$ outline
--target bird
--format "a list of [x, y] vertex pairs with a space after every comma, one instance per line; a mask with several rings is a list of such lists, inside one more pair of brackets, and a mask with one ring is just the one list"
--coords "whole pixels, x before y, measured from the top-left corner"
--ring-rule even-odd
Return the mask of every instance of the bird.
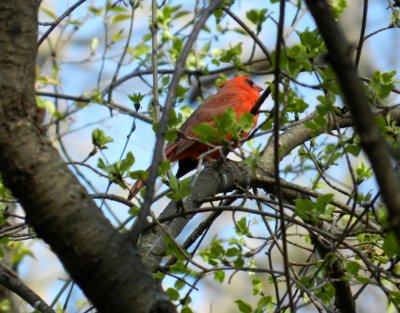
[[[263, 89], [247, 76], [238, 76], [220, 84], [218, 92], [208, 97], [198, 106], [181, 126], [179, 130], [179, 135], [174, 142], [168, 143], [164, 151], [166, 157], [171, 163], [178, 162], [179, 167], [175, 176], [179, 178], [196, 168], [198, 163], [198, 158], [209, 150], [211, 146], [194, 139], [200, 137], [192, 130], [198, 125], [202, 123], [208, 123], [212, 126], [215, 126], [215, 117], [220, 117], [228, 108], [232, 108], [238, 121], [244, 113], [249, 113], [259, 98], [259, 94]], [[132, 187], [128, 196], [128, 200], [131, 200], [145, 184], [145, 180], [141, 179], [136, 181]], [[221, 155], [219, 151], [209, 154], [207, 159], [216, 159]], [[259, 114], [255, 114], [253, 120], [253, 128], [257, 123]], [[242, 132], [240, 137], [245, 138], [249, 132]]]

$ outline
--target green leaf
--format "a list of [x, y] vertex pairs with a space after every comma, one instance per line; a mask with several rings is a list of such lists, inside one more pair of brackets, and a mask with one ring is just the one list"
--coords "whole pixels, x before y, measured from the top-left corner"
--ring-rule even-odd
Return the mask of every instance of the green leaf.
[[37, 107], [45, 110], [51, 115], [57, 118], [61, 118], [63, 116], [61, 112], [57, 111], [56, 107], [53, 101], [45, 100], [44, 99], [38, 96], [37, 95], [36, 100]]
[[324, 285], [322, 286], [324, 287], [319, 288], [315, 291], [315, 295], [321, 299], [323, 303], [327, 304], [326, 305], [330, 304], [332, 300], [335, 295], [335, 289], [331, 283], [329, 283]]
[[310, 220], [310, 219], [312, 215], [311, 213], [315, 210], [316, 206], [314, 202], [308, 199], [296, 199], [295, 202], [296, 209], [295, 210], [295, 214], [304, 220]]
[[[4, 313], [8, 312], [12, 312], [13, 305], [11, 303], [10, 299], [4, 299], [0, 301], [0, 312], [4, 312]], [[40, 313], [40, 312], [36, 310], [32, 313]]]
[[397, 238], [394, 232], [393, 231], [389, 233], [388, 234], [384, 240], [382, 247], [386, 255], [389, 257], [399, 256], [400, 254], [400, 246], [398, 242]]
[[338, 18], [343, 12], [348, 5], [346, 0], [332, 0], [330, 4], [335, 17]]
[[236, 115], [233, 109], [231, 108], [227, 108], [222, 115], [218, 118], [215, 117], [216, 127], [218, 132], [222, 135], [227, 135], [225, 134], [230, 133], [234, 130], [236, 123]]
[[128, 213], [132, 216], [137, 216], [140, 210], [141, 209], [137, 206], [134, 206], [130, 208]]
[[233, 47], [229, 48], [225, 50], [218, 50], [218, 54], [220, 55], [219, 61], [227, 63], [238, 61], [242, 52], [242, 43], [239, 43]]
[[181, 313], [193, 313], [192, 309], [186, 306], [182, 308]]
[[372, 170], [366, 166], [364, 162], [360, 162], [357, 167], [356, 169], [357, 181], [359, 184], [365, 180], [371, 178], [373, 174]]
[[265, 308], [272, 303], [272, 297], [270, 296], [265, 296], [261, 298], [260, 298], [257, 304], [257, 309], [256, 307], [255, 313], [261, 313], [266, 312]]
[[241, 300], [236, 300], [235, 303], [237, 304], [240, 311], [240, 312], [247, 313], [252, 313], [252, 307], [247, 303]]
[[57, 19], [57, 17], [56, 13], [52, 10], [46, 7], [41, 6], [41, 10], [47, 15], [53, 19]]
[[232, 257], [241, 255], [240, 254], [240, 250], [238, 248], [234, 247], [227, 249], [225, 255], [228, 257]]
[[254, 118], [255, 118], [253, 114], [246, 112], [240, 117], [239, 121], [239, 125], [241, 130], [246, 131], [250, 131], [254, 126]]
[[184, 10], [180, 11], [174, 15], [174, 20], [175, 20], [181, 17], [188, 15], [192, 13], [191, 11], [182, 11]]
[[235, 260], [234, 263], [235, 268], [242, 268], [244, 265], [244, 260], [241, 258], [239, 258]]
[[349, 153], [354, 156], [356, 157], [360, 154], [361, 150], [361, 146], [359, 145], [353, 144], [349, 144], [348, 146], [347, 144], [344, 150], [345, 153]]
[[219, 8], [214, 11], [214, 15], [217, 21], [218, 24], [220, 20], [223, 15], [223, 13], [224, 13], [222, 9]]
[[246, 217], [242, 217], [238, 222], [237, 220], [236, 226], [236, 230], [238, 234], [243, 235], [249, 235], [251, 234], [249, 229], [248, 226], [247, 219]]
[[400, 291], [396, 290], [397, 291], [391, 291], [389, 297], [390, 301], [397, 307], [399, 307], [400, 305]]
[[307, 29], [302, 32], [296, 31], [296, 32], [300, 39], [300, 41], [304, 47], [305, 47], [309, 57], [312, 58], [319, 54], [323, 48], [324, 47], [322, 39], [317, 29], [310, 31], [306, 28]]
[[168, 288], [166, 291], [166, 293], [169, 297], [171, 300], [176, 301], [179, 299], [179, 293], [176, 289], [172, 288]]
[[174, 175], [169, 175], [169, 185], [173, 192], [178, 192], [179, 181], [177, 179]]
[[334, 196], [333, 194], [322, 194], [317, 197], [317, 201], [316, 203], [318, 208], [322, 211], [323, 211], [326, 205], [333, 200]]
[[223, 282], [225, 278], [225, 272], [223, 271], [217, 271], [215, 272], [214, 273], [214, 280], [220, 283], [224, 283]]
[[178, 181], [174, 175], [171, 175], [170, 178], [169, 183], [172, 190], [172, 192], [168, 193], [166, 196], [175, 201], [180, 201], [184, 198], [189, 195], [192, 189], [191, 184], [190, 186], [191, 178], [189, 177], [180, 181]]
[[151, 51], [151, 46], [141, 43], [137, 45], [130, 51], [130, 53], [135, 59], [138, 58], [143, 55], [146, 54]]
[[102, 10], [103, 9], [99, 8], [93, 6], [89, 6], [88, 8], [91, 13], [93, 13], [94, 16], [101, 16], [102, 12]]
[[204, 122], [197, 125], [192, 129], [193, 133], [198, 135], [200, 136], [200, 140], [207, 142], [212, 142], [218, 140], [219, 136], [217, 130], [208, 123]]
[[398, 81], [395, 79], [396, 71], [387, 72], [383, 72], [377, 71], [373, 73], [369, 86], [374, 96], [378, 97], [380, 99], [384, 99], [388, 97]]
[[134, 163], [135, 161], [135, 159], [132, 153], [133, 152], [128, 152], [125, 158], [125, 159], [122, 160], [120, 166], [120, 171], [124, 173], [128, 171]]
[[376, 283], [372, 280], [366, 277], [359, 275], [354, 275], [355, 279], [361, 283], [364, 284], [376, 285]]
[[162, 77], [161, 81], [162, 85], [167, 86], [169, 84], [170, 80], [170, 76], [166, 76]]
[[259, 278], [253, 278], [252, 283], [253, 287], [252, 294], [255, 295], [261, 294], [263, 290], [263, 284], [261, 279]]
[[103, 170], [106, 170], [107, 168], [107, 166], [102, 158], [99, 158], [97, 163], [97, 167]]
[[103, 130], [96, 128], [92, 133], [92, 142], [94, 146], [99, 148], [101, 149], [105, 149], [107, 144], [111, 142], [113, 142], [113, 138], [108, 136], [107, 137], [105, 133]]
[[258, 22], [258, 10], [253, 9], [251, 10], [247, 12], [246, 13], [247, 20], [248, 18], [253, 24], [257, 24]]
[[162, 176], [166, 175], [169, 170], [170, 170], [171, 162], [168, 160], [166, 160], [162, 162], [159, 167], [158, 172], [159, 175]]
[[347, 263], [346, 267], [346, 271], [350, 274], [354, 275], [358, 274], [359, 269], [360, 271], [361, 266], [358, 262], [354, 261], [351, 261]]
[[123, 21], [127, 20], [131, 18], [131, 14], [119, 14], [115, 16], [114, 16], [111, 21], [111, 24], [117, 23]]
[[136, 170], [138, 171], [133, 171], [128, 173], [128, 177], [132, 178], [133, 179], [147, 179], [147, 178], [149, 174], [146, 170]]
[[200, 49], [201, 53], [205, 54], [209, 52], [210, 51], [211, 43], [212, 43], [211, 41], [207, 41], [201, 49], [201, 51]]
[[139, 92], [137, 93], [133, 93], [130, 95], [128, 95], [128, 97], [133, 104], [137, 112], [140, 108], [141, 104], [141, 102], [145, 96]]
[[219, 258], [224, 255], [225, 255], [225, 251], [219, 240], [213, 240], [211, 245], [212, 245], [210, 249], [210, 256], [214, 258]]

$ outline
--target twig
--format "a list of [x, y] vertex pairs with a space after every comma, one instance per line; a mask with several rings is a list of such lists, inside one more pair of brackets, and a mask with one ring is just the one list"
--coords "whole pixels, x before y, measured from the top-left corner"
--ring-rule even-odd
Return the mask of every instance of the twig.
[[223, 10], [233, 19], [247, 32], [257, 45], [258, 45], [265, 55], [270, 63], [272, 65], [272, 61], [270, 53], [268, 49], [258, 37], [242, 20], [227, 7], [224, 7]]
[[153, 98], [152, 102], [154, 110], [154, 122], [158, 122], [160, 118], [160, 106], [159, 102], [158, 81], [158, 49], [157, 34], [158, 30], [157, 19], [157, 0], [152, 0], [152, 25], [151, 29], [152, 39], [152, 53], [151, 58], [153, 74]]
[[135, 206], [134, 205], [131, 201], [127, 200], [123, 197], [118, 196], [116, 195], [105, 193], [97, 193], [95, 194], [90, 194], [90, 197], [94, 199], [105, 199], [117, 202], [125, 205], [129, 207]]
[[38, 295], [26, 285], [18, 277], [11, 269], [7, 268], [4, 264], [0, 263], [0, 284], [6, 288], [10, 290], [20, 297], [25, 301], [31, 305], [34, 309], [39, 311], [43, 313], [55, 313], [55, 311], [51, 309], [45, 301]]
[[38, 41], [38, 42], [37, 46], [40, 47], [40, 46], [43, 42], [50, 34], [59, 24], [59, 23], [72, 13], [75, 9], [85, 2], [87, 0], [80, 0], [70, 7], [58, 18], [53, 22], [52, 23], [50, 27], [45, 33]]
[[368, 0], [364, 0], [363, 13], [362, 24], [358, 46], [356, 51], [355, 66], [357, 69], [359, 64], [360, 61], [362, 49], [364, 41], [364, 37], [366, 28], [367, 17], [368, 13]]
[[[127, 39], [124, 48], [120, 57], [114, 74], [112, 78], [110, 86], [111, 85], [112, 87], [117, 79], [117, 78], [123, 62], [125, 58], [126, 54], [128, 50], [132, 35], [134, 16], [136, 10], [136, 6], [132, 4], [131, 9], [130, 21], [128, 30]], [[108, 93], [107, 102], [109, 104], [112, 100], [112, 93], [114, 89], [110, 88]], [[106, 45], [107, 47], [107, 42]]]
[[[129, 114], [129, 115], [137, 118], [147, 123], [152, 124], [153, 120], [149, 117], [145, 115], [138, 113], [135, 111], [129, 109], [121, 105], [112, 102], [110, 103], [98, 103], [99, 105], [103, 105], [109, 108], [117, 111], [122, 113]], [[79, 96], [75, 96], [55, 93], [43, 91], [36, 91], [36, 95], [47, 97], [51, 97], [55, 98], [75, 101], [77, 102], [90, 103], [94, 102], [95, 103], [91, 98], [87, 97]]]

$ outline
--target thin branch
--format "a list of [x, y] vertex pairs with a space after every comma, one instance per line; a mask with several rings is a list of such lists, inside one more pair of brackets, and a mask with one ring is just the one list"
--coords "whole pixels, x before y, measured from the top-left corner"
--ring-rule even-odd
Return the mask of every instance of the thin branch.
[[52, 23], [50, 27], [45, 33], [38, 41], [37, 46], [40, 47], [40, 46], [43, 42], [58, 25], [78, 7], [86, 1], [87, 0], [80, 0], [70, 7], [58, 18], [53, 22]]
[[152, 103], [154, 110], [154, 122], [158, 122], [160, 118], [160, 106], [159, 102], [158, 81], [158, 49], [157, 34], [158, 30], [157, 19], [157, 0], [152, 0], [152, 23], [151, 27], [152, 41], [152, 51], [151, 58], [153, 74], [153, 98]]
[[260, 48], [267, 58], [270, 64], [272, 64], [272, 61], [270, 53], [268, 49], [258, 37], [242, 20], [227, 7], [224, 7], [223, 10], [243, 28]]
[[362, 49], [364, 41], [364, 37], [365, 33], [367, 20], [368, 10], [368, 0], [364, 0], [363, 11], [362, 26], [361, 28], [359, 41], [358, 46], [356, 51], [355, 66], [357, 69], [360, 61]]
[[10, 269], [0, 262], [0, 284], [6, 288], [10, 290], [19, 296], [36, 310], [37, 310], [43, 313], [55, 313], [55, 311], [51, 309], [45, 301], [25, 284], [22, 280], [20, 280], [16, 274]]
[[94, 102], [93, 99], [87, 97], [79, 96], [75, 96], [63, 94], [59, 94], [50, 92], [42, 91], [36, 91], [36, 95], [47, 97], [51, 97], [61, 99], [70, 100], [78, 102], [89, 103], [96, 103], [100, 105], [103, 105], [113, 110], [115, 110], [119, 112], [124, 113], [137, 118], [147, 123], [152, 124], [153, 120], [149, 117], [145, 115], [135, 112], [137, 111], [131, 110], [129, 109], [124, 106], [117, 104], [113, 102], [109, 103], [102, 103]]
[[[111, 81], [111, 85], [114, 85], [115, 81], [116, 81], [123, 62], [127, 53], [130, 43], [132, 35], [134, 19], [134, 15], [136, 10], [136, 5], [132, 4], [131, 8], [131, 12], [129, 25], [128, 30], [127, 39], [125, 43], [124, 48], [120, 57], [114, 74]], [[114, 89], [110, 88], [109, 90], [107, 99], [107, 103], [111, 103], [112, 99], [112, 93]], [[106, 45], [107, 47], [107, 42]]]

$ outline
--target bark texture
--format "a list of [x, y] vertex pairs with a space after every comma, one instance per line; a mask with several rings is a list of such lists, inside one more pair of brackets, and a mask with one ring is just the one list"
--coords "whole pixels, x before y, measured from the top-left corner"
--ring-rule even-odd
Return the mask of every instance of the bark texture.
[[35, 121], [36, 108], [34, 94], [38, 2], [34, 0], [9, 0], [0, 2], [0, 100], [0, 172], [6, 185], [18, 199], [26, 212], [28, 221], [59, 257], [65, 267], [90, 300], [100, 312], [174, 312], [175, 308], [141, 263], [129, 239], [116, 231], [90, 198], [85, 190], [67, 167]]

